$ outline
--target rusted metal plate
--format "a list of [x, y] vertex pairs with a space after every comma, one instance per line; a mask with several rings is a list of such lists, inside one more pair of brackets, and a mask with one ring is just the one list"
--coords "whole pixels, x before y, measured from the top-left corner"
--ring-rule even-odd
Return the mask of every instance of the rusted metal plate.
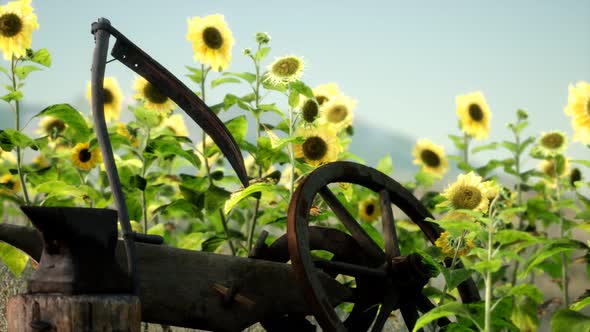
[[[287, 264], [180, 249], [166, 246], [137, 243], [137, 252], [142, 320], [154, 323], [218, 331], [240, 331], [258, 321], [287, 314], [307, 315], [311, 313], [295, 278], [291, 266]], [[43, 245], [38, 233], [29, 228], [18, 226], [0, 228], [0, 240], [14, 245], [25, 244], [24, 250], [37, 261]], [[343, 286], [325, 273], [321, 273], [319, 277], [320, 281], [327, 291], [327, 300], [335, 304], [352, 297], [349, 288]], [[123, 241], [119, 239], [116, 250], [117, 264], [125, 267], [126, 259]], [[220, 285], [228, 289], [233, 288], [234, 298], [240, 296], [247, 300], [228, 301], [226, 296], [218, 291]]]

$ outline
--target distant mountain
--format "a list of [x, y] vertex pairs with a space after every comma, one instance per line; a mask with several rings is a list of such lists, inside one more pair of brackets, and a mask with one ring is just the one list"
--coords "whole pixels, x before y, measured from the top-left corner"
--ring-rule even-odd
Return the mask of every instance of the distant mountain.
[[379, 160], [388, 154], [392, 157], [394, 172], [394, 177], [399, 180], [409, 180], [412, 175], [417, 171], [417, 166], [413, 164], [412, 148], [415, 144], [415, 139], [411, 137], [381, 128], [376, 128], [359, 119], [355, 119], [354, 126], [354, 135], [348, 150], [364, 159], [366, 165], [376, 167]]

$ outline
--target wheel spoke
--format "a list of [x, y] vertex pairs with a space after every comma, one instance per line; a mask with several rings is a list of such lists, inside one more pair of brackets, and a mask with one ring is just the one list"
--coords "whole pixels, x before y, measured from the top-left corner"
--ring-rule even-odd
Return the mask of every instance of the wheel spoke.
[[387, 190], [381, 190], [379, 194], [383, 229], [384, 244], [386, 253], [390, 262], [393, 258], [401, 255], [399, 245], [399, 243], [394, 223], [394, 218], [393, 214], [391, 201]]
[[322, 197], [335, 214], [338, 219], [342, 222], [366, 253], [373, 259], [381, 263], [386, 260], [386, 256], [380, 248], [362, 228], [332, 192], [327, 187], [323, 187], [319, 192]]
[[382, 278], [387, 276], [387, 273], [383, 270], [374, 268], [370, 268], [359, 265], [342, 262], [326, 260], [324, 259], [314, 259], [313, 261], [315, 266], [324, 270], [328, 272], [336, 272], [340, 274], [357, 277], [380, 277]]
[[396, 302], [392, 294], [385, 297], [384, 302], [381, 306], [380, 310], [371, 330], [371, 332], [381, 332], [390, 314], [394, 310], [395, 302]]
[[413, 330], [415, 325], [418, 318], [418, 313], [413, 302], [409, 302], [404, 304], [400, 306], [400, 310], [402, 314], [404, 321], [404, 322], [410, 332]]

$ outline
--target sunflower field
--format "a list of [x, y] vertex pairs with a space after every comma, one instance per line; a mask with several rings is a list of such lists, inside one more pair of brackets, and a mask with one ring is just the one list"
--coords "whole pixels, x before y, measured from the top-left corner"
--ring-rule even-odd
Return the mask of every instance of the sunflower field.
[[[446, 331], [533, 331], [550, 326], [553, 331], [590, 331], [590, 290], [586, 290], [590, 276], [590, 182], [583, 177], [590, 167], [590, 160], [573, 159], [564, 154], [568, 143], [590, 146], [590, 82], [572, 82], [563, 98], [563, 120], [572, 122], [573, 138], [553, 129], [536, 136], [523, 135], [532, 114], [516, 109], [513, 122], [507, 124], [512, 140], [495, 141], [490, 137], [492, 112], [482, 91], [458, 92], [455, 111], [460, 126], [449, 135], [455, 155], [447, 154], [443, 146], [423, 137], [410, 149], [419, 169], [411, 179], [399, 179], [436, 217], [432, 221], [445, 230], [433, 246], [410, 219], [398, 215], [396, 223], [402, 254], [418, 253], [438, 277], [423, 290], [435, 307], [420, 316], [414, 330], [437, 331], [434, 322], [443, 317], [450, 318]], [[285, 233], [289, 202], [300, 180], [315, 169], [335, 161], [361, 159], [347, 149], [354, 138], [354, 113], [357, 101], [332, 81], [312, 88], [300, 79], [307, 68], [302, 56], [289, 54], [270, 59], [272, 40], [268, 33], [254, 33], [250, 47], [236, 55], [232, 30], [221, 14], [190, 18], [185, 39], [193, 48], [194, 63], [186, 67], [191, 88], [216, 114], [238, 109], [240, 114], [224, 123], [242, 150], [251, 185], [244, 189], [218, 148], [204, 132], [197, 139], [188, 132], [184, 114], [170, 98], [139, 76], [133, 85], [135, 103], [122, 111], [124, 97], [116, 77], [104, 77], [105, 114], [133, 230], [162, 236], [168, 246], [247, 257], [263, 230], [269, 232], [267, 244]], [[0, 6], [0, 47], [4, 60], [0, 67], [3, 81], [2, 106], [14, 116], [14, 125], [4, 124], [0, 134], [0, 211], [2, 223], [28, 224], [19, 207], [25, 205], [113, 208], [114, 203], [88, 110], [80, 111], [66, 102], [47, 106], [31, 118], [22, 119], [23, 87], [40, 70], [51, 70], [51, 55], [48, 49], [34, 49], [33, 34], [39, 27], [31, 0], [16, 0]], [[383, 245], [378, 194], [360, 186], [341, 184], [330, 189], [377, 244]], [[0, 241], [0, 259], [17, 278], [28, 265], [38, 264], [17, 249]], [[326, 203], [317, 197], [310, 212], [311, 224], [345, 230]], [[468, 304], [460, 302], [457, 285], [472, 277], [483, 300]], [[394, 178], [392, 158], [385, 155], [374, 168]], [[252, 66], [229, 71], [233, 56], [247, 57]], [[221, 100], [210, 100], [209, 93], [214, 89], [228, 91]], [[232, 93], [237, 85], [248, 90], [245, 95]], [[535, 159], [539, 166], [530, 168], [524, 159]], [[351, 309], [343, 306], [338, 309], [343, 313]], [[91, 99], [90, 82], [86, 98]], [[460, 174], [451, 178], [453, 168]], [[499, 153], [510, 157], [497, 159]]]

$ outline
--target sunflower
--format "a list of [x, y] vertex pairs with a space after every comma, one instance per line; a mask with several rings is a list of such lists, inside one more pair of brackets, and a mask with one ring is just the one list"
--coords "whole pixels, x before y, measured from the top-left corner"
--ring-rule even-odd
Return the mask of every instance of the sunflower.
[[95, 167], [97, 163], [101, 162], [102, 158], [99, 149], [90, 149], [89, 143], [78, 143], [73, 149], [70, 158], [75, 166], [83, 170], [89, 170]]
[[539, 170], [546, 175], [552, 178], [560, 177], [565, 175], [569, 175], [570, 171], [570, 167], [569, 158], [565, 158], [563, 167], [561, 169], [557, 169], [555, 159], [542, 160], [539, 164]]
[[232, 34], [225, 21], [223, 15], [217, 14], [204, 17], [194, 17], [188, 20], [188, 29], [187, 40], [191, 42], [193, 48], [195, 61], [199, 62], [205, 65], [209, 65], [214, 71], [221, 71], [228, 68], [231, 58], [231, 52], [234, 42]]
[[572, 117], [572, 126], [574, 130], [574, 141], [579, 141], [586, 145], [590, 144], [590, 84], [583, 81], [579, 81], [575, 87], [570, 84], [569, 89], [568, 104], [564, 110], [566, 114]]
[[116, 133], [128, 139], [133, 147], [138, 147], [139, 145], [139, 141], [136, 136], [132, 135], [127, 127], [124, 123], [120, 122], [119, 121], [116, 125]]
[[456, 112], [459, 117], [462, 131], [468, 135], [477, 139], [485, 139], [489, 134], [490, 119], [491, 115], [488, 105], [482, 93], [478, 91], [465, 95], [456, 96]]
[[359, 202], [358, 205], [358, 211], [360, 219], [367, 222], [371, 222], [377, 219], [380, 215], [380, 208], [377, 198], [371, 197], [366, 199]]
[[316, 87], [312, 90], [315, 98], [321, 108], [326, 102], [329, 102], [333, 98], [342, 94], [338, 87], [336, 83], [328, 83]]
[[542, 134], [538, 141], [538, 149], [541, 154], [546, 157], [551, 157], [560, 154], [565, 150], [567, 143], [567, 138], [562, 132], [558, 131], [553, 131], [546, 133], [542, 133]]
[[319, 114], [319, 105], [316, 100], [312, 99], [306, 99], [303, 103], [301, 109], [301, 115], [303, 119], [306, 123], [312, 123], [318, 118]]
[[183, 118], [181, 114], [174, 114], [170, 116], [165, 118], [162, 125], [163, 127], [168, 129], [172, 131], [173, 132], [175, 136], [182, 136], [187, 137], [189, 136], [188, 131]]
[[149, 109], [166, 113], [167, 114], [171, 112], [176, 106], [172, 100], [159, 90], [152, 84], [142, 77], [137, 77], [134, 82], [133, 89], [137, 92], [133, 97], [140, 100], [144, 101], [144, 106]]
[[491, 181], [486, 181], [482, 183], [485, 188], [486, 196], [490, 202], [498, 195], [500, 191], [500, 187], [495, 180], [489, 180]]
[[0, 7], [0, 50], [2, 50], [5, 60], [11, 60], [13, 56], [18, 58], [26, 55], [26, 50], [31, 47], [32, 41], [32, 35], [33, 31], [39, 28], [36, 14], [33, 13], [33, 9], [31, 5], [31, 0], [21, 0], [7, 3], [6, 5]]
[[353, 117], [352, 110], [356, 105], [356, 101], [346, 96], [342, 95], [334, 96], [329, 101], [324, 103], [321, 108], [321, 115], [323, 122], [327, 123], [334, 127], [338, 131], [342, 129], [346, 128], [352, 124]]
[[313, 166], [318, 166], [329, 162], [336, 161], [341, 150], [340, 142], [334, 130], [325, 126], [304, 130], [300, 130], [296, 136], [303, 136], [304, 140], [303, 144], [295, 144], [294, 147], [295, 156], [298, 158], [302, 158], [309, 164]]
[[437, 145], [428, 139], [419, 139], [413, 150], [413, 156], [416, 158], [413, 163], [420, 166], [425, 172], [430, 173], [442, 178], [448, 169], [448, 161], [445, 155], [443, 146]]
[[0, 150], [0, 163], [2, 163], [7, 162], [11, 164], [15, 164], [17, 161], [15, 155], [11, 152], [5, 151], [1, 149]]
[[[458, 245], [457, 240], [452, 239], [449, 233], [445, 231], [439, 237], [435, 242], [435, 246], [441, 249], [442, 253], [447, 256], [453, 256], [455, 252], [457, 245]], [[461, 247], [457, 253], [458, 256], [463, 256], [467, 254], [471, 249], [475, 247], [475, 243], [469, 239], [465, 239], [462, 242]]]
[[0, 177], [0, 184], [2, 185], [0, 188], [0, 192], [5, 193], [16, 193], [20, 191], [21, 187], [20, 181], [19, 181], [17, 177], [9, 173]]
[[44, 116], [39, 122], [39, 128], [36, 133], [47, 136], [51, 139], [55, 139], [59, 134], [63, 133], [67, 126], [63, 120], [50, 116]]
[[[105, 121], [109, 122], [112, 120], [118, 120], [120, 114], [122, 101], [122, 95], [117, 80], [113, 77], [105, 77], [103, 84], [103, 98]], [[90, 103], [92, 99], [91, 90], [91, 86], [90, 81], [87, 85], [87, 92], [86, 96]]]
[[572, 187], [575, 187], [577, 182], [582, 180], [582, 176], [581, 172], [579, 168], [574, 168], [570, 173], [569, 182]]
[[304, 67], [304, 63], [302, 59], [294, 55], [290, 55], [275, 59], [275, 61], [269, 65], [266, 79], [273, 85], [281, 85], [296, 81], [300, 78], [303, 72]]
[[459, 175], [457, 181], [447, 187], [441, 195], [448, 200], [440, 205], [445, 206], [451, 205], [455, 209], [477, 210], [485, 212], [488, 206], [489, 202], [486, 185], [482, 184], [482, 178], [472, 172]]

